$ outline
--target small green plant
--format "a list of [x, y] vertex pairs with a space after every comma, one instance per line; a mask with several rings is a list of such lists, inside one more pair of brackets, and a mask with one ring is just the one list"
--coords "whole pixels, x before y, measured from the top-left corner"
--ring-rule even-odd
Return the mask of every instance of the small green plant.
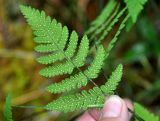
[[6, 96], [6, 101], [5, 102], [3, 116], [4, 114], [4, 120], [7, 121], [13, 121], [12, 117], [11, 104], [11, 96], [9, 93], [7, 97]]
[[[121, 4], [113, 0], [110, 0], [99, 16], [91, 23], [89, 28], [81, 39], [80, 44], [78, 44], [78, 34], [73, 30], [70, 34], [67, 27], [58, 22], [54, 18], [53, 20], [42, 11], [26, 6], [21, 5], [20, 9], [22, 13], [31, 27], [33, 31], [34, 36], [34, 40], [37, 44], [35, 48], [36, 52], [42, 53], [40, 57], [37, 58], [37, 60], [40, 64], [44, 64], [45, 66], [40, 72], [41, 75], [47, 78], [50, 78], [56, 76], [68, 74], [70, 76], [57, 83], [50, 84], [46, 89], [49, 92], [54, 94], [68, 92], [66, 95], [62, 96], [56, 100], [47, 104], [47, 105], [40, 107], [49, 110], [55, 110], [63, 112], [68, 112], [78, 110], [85, 110], [92, 107], [98, 108], [103, 107], [105, 96], [108, 96], [114, 93], [122, 77], [123, 72], [123, 68], [122, 64], [119, 64], [108, 79], [106, 79], [106, 84], [99, 86], [95, 83], [93, 79], [96, 79], [103, 71], [104, 63], [118, 38], [119, 35], [124, 27], [126, 22], [131, 18], [135, 22], [139, 13], [142, 9], [144, 4], [147, 0], [142, 0], [143, 2], [136, 0], [134, 2], [131, 0], [123, 0], [128, 5], [121, 10], [120, 9]], [[149, 115], [147, 116], [153, 119], [158, 120], [156, 116], [151, 115], [139, 105], [140, 104], [135, 103], [135, 116], [136, 120], [141, 119], [146, 121], [144, 115]], [[108, 34], [112, 29], [115, 24], [120, 21], [120, 18], [123, 18], [120, 24], [118, 29], [113, 37], [110, 42], [107, 48], [104, 48], [101, 43]], [[5, 121], [12, 121], [12, 117], [10, 103], [11, 99], [9, 95], [6, 100], [6, 107], [4, 111]], [[90, 82], [93, 83], [94, 87], [88, 91], [84, 90], [80, 92], [72, 93], [69, 91], [76, 90], [86, 85]], [[87, 56], [90, 54], [93, 47], [96, 51], [95, 56], [89, 66], [86, 63]], [[134, 5], [138, 5], [134, 11], [132, 9]], [[82, 71], [81, 67], [86, 67]], [[129, 13], [126, 12], [128, 7]], [[26, 106], [18, 106], [21, 107], [28, 107]], [[137, 118], [137, 116], [141, 118]]]

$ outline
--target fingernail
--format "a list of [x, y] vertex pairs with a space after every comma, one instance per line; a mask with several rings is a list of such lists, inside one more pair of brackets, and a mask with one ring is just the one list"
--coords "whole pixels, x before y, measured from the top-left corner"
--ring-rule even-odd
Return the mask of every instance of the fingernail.
[[106, 101], [104, 106], [103, 111], [102, 117], [106, 118], [107, 117], [108, 118], [119, 117], [121, 112], [122, 105], [122, 101], [121, 98], [115, 95], [112, 96]]

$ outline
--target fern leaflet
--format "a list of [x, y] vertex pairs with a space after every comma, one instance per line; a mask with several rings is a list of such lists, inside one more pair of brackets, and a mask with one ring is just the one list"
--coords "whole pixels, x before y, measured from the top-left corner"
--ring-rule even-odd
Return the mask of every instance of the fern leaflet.
[[123, 69], [123, 67], [121, 64], [119, 65], [118, 66], [114, 72], [112, 72], [112, 74], [108, 80], [106, 84], [101, 86], [101, 89], [104, 93], [109, 95], [114, 94], [114, 92], [118, 84], [122, 77], [123, 71], [122, 73]]

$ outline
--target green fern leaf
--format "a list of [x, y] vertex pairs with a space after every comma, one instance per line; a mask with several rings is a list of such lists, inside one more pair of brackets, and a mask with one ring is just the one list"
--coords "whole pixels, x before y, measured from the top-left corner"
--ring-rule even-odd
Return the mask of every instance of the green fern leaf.
[[[47, 110], [54, 110], [68, 112], [83, 109], [81, 110], [86, 110], [88, 108], [96, 106], [103, 105], [105, 97], [104, 98], [104, 94], [106, 95], [110, 95], [115, 90], [117, 86], [119, 81], [121, 80], [123, 67], [121, 66], [123, 65], [119, 65], [112, 74], [109, 79], [106, 83], [106, 84], [100, 87], [93, 87], [95, 88], [88, 90], [90, 91], [85, 91], [85, 90], [80, 93], [74, 94], [69, 95], [60, 97], [60, 98], [53, 102], [49, 103], [46, 107]], [[72, 82], [71, 84], [73, 84]]]
[[[77, 46], [78, 36], [74, 30], [70, 36], [69, 36], [67, 27], [64, 27], [54, 19], [52, 21], [50, 17], [47, 17], [43, 11], [41, 12], [31, 7], [21, 6], [21, 10], [27, 20], [29, 24], [32, 28], [35, 36], [34, 40], [38, 45], [34, 48], [38, 52], [42, 52], [46, 55], [43, 55], [37, 59], [40, 63], [49, 65], [47, 67], [43, 68], [40, 72], [41, 75], [47, 77], [51, 77], [64, 74], [71, 74], [74, 69], [78, 69], [80, 72], [70, 77], [63, 80], [59, 83], [55, 83], [47, 87], [47, 91], [57, 93], [62, 92], [69, 91], [76, 88], [87, 85], [88, 81], [97, 77], [103, 65], [105, 57], [105, 53], [104, 49], [102, 45], [98, 46], [97, 52], [95, 57], [92, 63], [87, 69], [82, 72], [79, 68], [80, 67], [84, 66], [85, 62], [89, 49], [89, 41], [86, 35], [83, 36], [80, 43], [80, 45], [77, 50]], [[55, 101], [48, 104], [45, 108], [49, 110], [56, 110], [65, 112], [88, 108], [94, 105], [102, 105], [104, 102], [104, 92], [106, 95], [114, 92], [113, 91], [116, 89], [117, 84], [120, 80], [121, 76], [122, 66], [118, 66], [116, 70], [113, 73], [109, 80], [105, 85], [107, 87], [101, 86], [103, 87], [95, 87], [87, 91], [83, 91], [80, 93], [67, 95], [61, 97]], [[107, 18], [100, 17], [101, 21]], [[67, 44], [67, 40], [69, 37], [69, 44]], [[118, 78], [115, 78], [115, 74], [117, 74]], [[115, 38], [120, 34], [118, 33]], [[112, 87], [108, 86], [112, 84]], [[67, 45], [67, 49], [65, 49], [66, 47]]]
[[121, 64], [119, 65], [118, 66], [109, 78], [106, 84], [101, 86], [101, 90], [106, 94], [110, 94], [108, 95], [114, 94], [114, 90], [115, 90], [122, 77], [123, 71], [123, 67]]
[[4, 115], [4, 120], [7, 121], [13, 121], [12, 117], [11, 106], [11, 96], [9, 93], [8, 96], [6, 98], [6, 102], [5, 103], [3, 115]]
[[[134, 105], [135, 114], [136, 114], [141, 117], [144, 121], [159, 121], [159, 117], [150, 112], [141, 105], [135, 102]], [[136, 121], [138, 121], [137, 119]]]
[[124, 1], [126, 4], [128, 8], [129, 12], [130, 15], [134, 23], [135, 21], [136, 23], [137, 17], [142, 10], [144, 5], [147, 1], [148, 0], [124, 0]]
[[[71, 89], [79, 88], [83, 86], [87, 86], [86, 85], [88, 81], [88, 77], [89, 79], [93, 79], [97, 77], [99, 72], [100, 72], [101, 69], [104, 61], [105, 53], [103, 46], [99, 46], [97, 50], [97, 54], [96, 54], [95, 58], [91, 64], [88, 68], [88, 69], [85, 70], [84, 73], [80, 72], [77, 74], [75, 74], [75, 75], [65, 79], [58, 83], [55, 83], [47, 87], [47, 90], [52, 93], [58, 93], [73, 90]], [[85, 76], [86, 75], [88, 76]]]

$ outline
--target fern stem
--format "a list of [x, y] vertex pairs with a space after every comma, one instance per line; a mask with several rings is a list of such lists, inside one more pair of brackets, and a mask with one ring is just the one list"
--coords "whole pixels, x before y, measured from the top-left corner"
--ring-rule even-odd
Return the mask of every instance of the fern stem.
[[46, 106], [14, 106], [12, 107], [21, 108], [26, 108], [35, 109], [39, 108], [44, 109], [46, 109]]

